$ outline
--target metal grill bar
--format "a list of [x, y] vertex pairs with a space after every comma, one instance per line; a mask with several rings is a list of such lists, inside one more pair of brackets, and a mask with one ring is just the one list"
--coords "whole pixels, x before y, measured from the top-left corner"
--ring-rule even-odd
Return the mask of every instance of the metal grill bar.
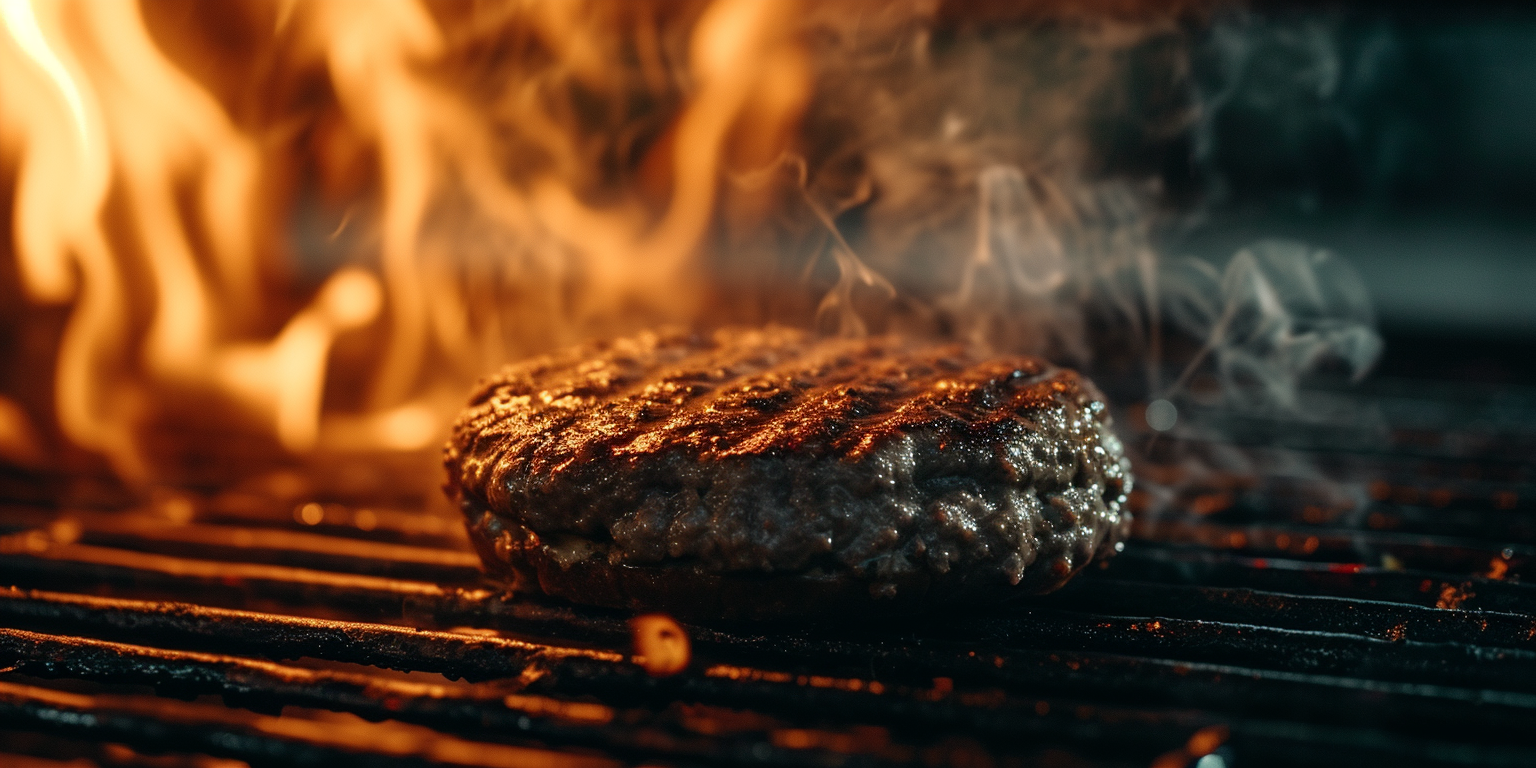
[[532, 663], [583, 657], [620, 663], [625, 655], [597, 649], [554, 646], [501, 637], [434, 631], [388, 625], [306, 618], [185, 604], [118, 599], [13, 589], [0, 592], [0, 619], [10, 626], [28, 626], [100, 636], [152, 639], [171, 647], [218, 648], [278, 660], [308, 657], [333, 660], [406, 672], [427, 671], [470, 680], [485, 680], [518, 676]]
[[1110, 615], [1151, 617], [1176, 615], [1191, 619], [1351, 634], [1381, 640], [1413, 640], [1426, 643], [1451, 643], [1497, 648], [1536, 649], [1536, 619], [1521, 614], [1439, 608], [1377, 600], [1361, 600], [1245, 589], [1160, 584], [1107, 578], [1079, 580], [1044, 601]]
[[[665, 728], [644, 713], [616, 712], [606, 705], [563, 701], [517, 693], [517, 685], [473, 685], [427, 684], [347, 672], [308, 669], [218, 654], [178, 651], [13, 630], [0, 630], [0, 653], [19, 659], [14, 671], [38, 677], [67, 677], [108, 683], [152, 685], [164, 695], [217, 694], [245, 709], [276, 714], [286, 705], [351, 713], [371, 722], [392, 719], [451, 733], [476, 734], [499, 741], [510, 738], [598, 748], [629, 760], [664, 756], [697, 758], [737, 752], [729, 739], [707, 739]], [[799, 753], [783, 756], [759, 753], [760, 762], [795, 765], [823, 763], [812, 754]]]
[[[848, 625], [690, 626], [695, 662], [679, 676], [653, 679], [629, 657], [627, 615], [508, 595], [478, 582], [461, 533], [440, 518], [324, 501], [300, 502], [231, 491], [114, 512], [51, 508], [47, 489], [20, 494], [31, 506], [0, 507], [0, 593], [0, 760], [20, 732], [47, 732], [88, 743], [121, 742], [145, 753], [168, 750], [230, 757], [258, 764], [553, 765], [648, 761], [745, 765], [1046, 764], [1145, 765], [1158, 756], [1187, 763], [1210, 750], [1239, 765], [1536, 765], [1536, 592], [1526, 583], [1536, 552], [1532, 465], [1536, 425], [1493, 421], [1484, 405], [1437, 408], [1433, 398], [1398, 397], [1381, 407], [1395, 422], [1385, 431], [1252, 420], [1220, 427], [1251, 438], [1256, 466], [1276, 468], [1246, 487], [1231, 474], [1180, 479], [1178, 465], [1145, 467], [1184, 483], [1195, 514], [1143, 519], [1127, 552], [1053, 595], [985, 612]], [[1317, 502], [1317, 485], [1341, 481], [1369, 490], [1370, 505], [1347, 514]], [[1178, 437], [1180, 450], [1211, 450], [1196, 430]], [[1297, 455], [1328, 473], [1291, 472]], [[224, 701], [173, 702], [165, 696], [216, 696]]]
[[[374, 676], [299, 668], [215, 654], [174, 651], [9, 630], [0, 632], [0, 652], [21, 659], [15, 671], [42, 677], [66, 677], [122, 684], [149, 684], [170, 695], [216, 693], [238, 706], [258, 711], [279, 710], [286, 704], [353, 713], [369, 720], [395, 719], [453, 733], [532, 738], [557, 745], [598, 747], [625, 758], [751, 755], [751, 762], [766, 764], [825, 764], [830, 761], [803, 752], [781, 755], [772, 745], [772, 732], [740, 730], [724, 738], [695, 735], [664, 713], [615, 711], [608, 706], [519, 694], [505, 686], [449, 686], [397, 681]], [[1131, 710], [1044, 700], [1081, 726], [1067, 729], [1059, 720], [1037, 718], [1040, 700], [1028, 706], [1004, 696], [945, 701], [949, 694], [933, 695], [933, 690], [854, 691], [829, 685], [810, 698], [795, 688], [778, 692], [781, 702], [753, 701], [757, 708], [802, 718], [813, 712], [819, 721], [851, 710], [889, 722], [902, 722], [904, 736], [943, 725], [964, 730], [1001, 750], [1019, 738], [1090, 748], [1106, 725], [1114, 725], [1122, 746], [1173, 745], [1194, 726], [1222, 723], [1239, 734], [1274, 735], [1275, 723], [1195, 712]], [[652, 701], [656, 696], [636, 670], [582, 662], [588, 674], [568, 668], [564, 674], [584, 677], [588, 692], [602, 692], [604, 700]], [[738, 706], [743, 702], [736, 685], [720, 685], [730, 675], [716, 671], [714, 696], [697, 685], [686, 693], [705, 701], [722, 698]], [[1367, 746], [1375, 740], [1372, 731], [1325, 727], [1329, 739], [1341, 745]], [[1519, 733], [1514, 721], [1493, 715], [1493, 725], [1503, 730], [1479, 730], [1486, 735]], [[888, 706], [876, 707], [855, 700], [871, 698]], [[593, 688], [598, 668], [607, 684]], [[831, 742], [826, 732], [812, 743]]]
[[1219, 552], [1166, 547], [1150, 541], [1118, 558], [1114, 566], [1116, 577], [1157, 582], [1202, 585], [1387, 602], [1442, 608], [1463, 608], [1529, 615], [1536, 595], [1532, 585], [1495, 580], [1470, 574], [1458, 579], [1446, 579], [1441, 573], [1384, 568], [1352, 563], [1321, 563], [1283, 558], [1255, 558]]
[[260, 717], [215, 707], [134, 696], [83, 695], [0, 681], [0, 721], [74, 738], [125, 743], [146, 751], [197, 751], [216, 756], [244, 760], [257, 765], [320, 766], [427, 765], [495, 766], [509, 768], [608, 768], [619, 763], [604, 757], [479, 742], [471, 742], [422, 730], [296, 717]]

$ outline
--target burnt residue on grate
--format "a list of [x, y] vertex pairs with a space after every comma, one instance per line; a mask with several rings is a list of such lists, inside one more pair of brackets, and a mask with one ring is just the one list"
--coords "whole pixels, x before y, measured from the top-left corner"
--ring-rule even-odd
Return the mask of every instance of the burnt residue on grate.
[[[1043, 598], [988, 611], [859, 623], [688, 626], [693, 660], [680, 674], [653, 678], [633, 655], [626, 615], [502, 593], [478, 581], [463, 539], [437, 517], [344, 504], [224, 494], [178, 497], [145, 507], [81, 511], [49, 504], [46, 484], [0, 508], [0, 630], [0, 755], [107, 760], [108, 749], [237, 759], [254, 765], [612, 765], [623, 764], [842, 765], [1189, 765], [1208, 753], [1224, 765], [1530, 765], [1536, 756], [1536, 586], [1526, 583], [1536, 549], [1535, 420], [1489, 419], [1476, 402], [1436, 406], [1437, 393], [1397, 389], [1378, 400], [1387, 427], [1367, 433], [1259, 418], [1221, 426], [1267, 471], [1257, 482], [1192, 484], [1170, 513], [1146, 516], [1123, 556]], [[1358, 488], [1360, 504], [1332, 506], [1312, 491], [1319, 482]], [[1190, 414], [1183, 450], [1207, 450], [1199, 414]], [[1326, 473], [1294, 473], [1287, 451]], [[1170, 455], [1167, 437], [1150, 460]]]

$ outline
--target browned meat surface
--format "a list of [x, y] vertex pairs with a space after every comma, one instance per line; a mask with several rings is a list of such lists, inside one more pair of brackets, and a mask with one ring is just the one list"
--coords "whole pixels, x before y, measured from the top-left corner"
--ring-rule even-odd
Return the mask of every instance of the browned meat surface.
[[481, 386], [457, 424], [446, 457], [450, 491], [460, 502], [488, 570], [516, 584], [580, 602], [703, 616], [778, 616], [995, 598], [1053, 590], [1094, 558], [1112, 553], [1128, 525], [1129, 468], [1100, 396], [1087, 379], [1034, 358], [983, 356], [960, 346], [923, 346], [893, 336], [859, 340], [816, 340], [792, 329], [650, 334], [584, 347], [510, 366]]

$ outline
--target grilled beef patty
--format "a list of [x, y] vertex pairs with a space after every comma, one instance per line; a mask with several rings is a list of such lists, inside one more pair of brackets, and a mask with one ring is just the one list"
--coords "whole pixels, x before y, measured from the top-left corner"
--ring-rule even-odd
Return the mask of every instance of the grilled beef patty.
[[513, 365], [482, 385], [457, 423], [446, 453], [449, 493], [459, 501], [487, 570], [515, 585], [577, 602], [629, 609], [662, 610], [689, 617], [769, 617], [919, 606], [1051, 591], [1094, 558], [1112, 554], [1129, 525], [1130, 471], [1100, 395], [1086, 378], [1030, 357], [986, 357], [960, 346], [921, 346], [903, 339], [817, 340], [788, 328], [656, 333], [587, 346]]

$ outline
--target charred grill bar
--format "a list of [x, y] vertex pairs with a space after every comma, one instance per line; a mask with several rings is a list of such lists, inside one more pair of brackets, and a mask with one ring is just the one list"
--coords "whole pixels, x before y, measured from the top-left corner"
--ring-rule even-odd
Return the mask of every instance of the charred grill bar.
[[[1238, 441], [1253, 436], [1253, 456], [1292, 450], [1369, 497], [1359, 509], [1324, 508], [1307, 501], [1306, 483], [1272, 460], [1257, 478], [1179, 503], [1184, 512], [1147, 518], [1122, 556], [1045, 598], [990, 613], [845, 627], [834, 624], [689, 626], [694, 660], [681, 675], [653, 679], [633, 658], [626, 615], [504, 595], [479, 581], [469, 549], [453, 528], [403, 535], [371, 516], [364, 528], [339, 524], [358, 512], [334, 505], [312, 515], [239, 516], [195, 498], [189, 520], [173, 521], [141, 511], [90, 513], [13, 502], [2, 513], [0, 620], [0, 757], [84, 758], [106, 764], [146, 764], [156, 754], [229, 758], [254, 764], [601, 765], [648, 762], [759, 765], [958, 764], [1225, 765], [1530, 765], [1536, 757], [1536, 594], [1528, 583], [1536, 398], [1518, 388], [1489, 392], [1382, 381], [1357, 392], [1328, 394], [1349, 408], [1380, 407], [1387, 428], [1278, 421], [1218, 425]], [[1197, 447], [1210, 420], [1193, 413], [1180, 437], [1151, 450]]]

